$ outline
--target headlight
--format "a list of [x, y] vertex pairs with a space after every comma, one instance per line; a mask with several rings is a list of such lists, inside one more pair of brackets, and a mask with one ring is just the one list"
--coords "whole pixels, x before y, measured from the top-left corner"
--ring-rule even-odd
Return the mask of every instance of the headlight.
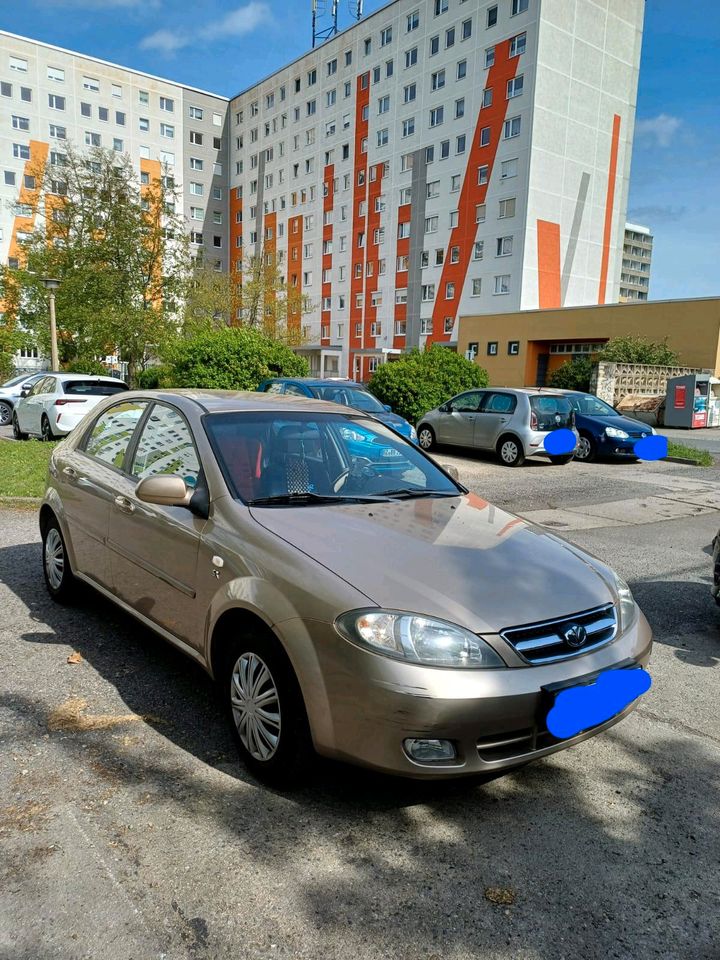
[[503, 660], [485, 641], [461, 627], [437, 620], [417, 615], [378, 610], [360, 610], [346, 613], [337, 619], [335, 625], [341, 636], [350, 641], [386, 656], [429, 666], [439, 666], [459, 668], [482, 668], [505, 667]]
[[626, 432], [617, 428], [611, 427], [607, 427], [605, 431], [606, 435], [613, 438], [620, 439], [628, 439], [630, 435]]
[[409, 439], [413, 440], [413, 441], [417, 439], [417, 434], [416, 430], [414, 426], [410, 425]]
[[635, 619], [637, 614], [637, 608], [631, 591], [627, 583], [615, 573], [615, 582], [618, 601], [618, 608], [619, 632], [623, 633], [631, 626]]
[[657, 433], [657, 432], [654, 427], [651, 427], [651, 435], [656, 435]]

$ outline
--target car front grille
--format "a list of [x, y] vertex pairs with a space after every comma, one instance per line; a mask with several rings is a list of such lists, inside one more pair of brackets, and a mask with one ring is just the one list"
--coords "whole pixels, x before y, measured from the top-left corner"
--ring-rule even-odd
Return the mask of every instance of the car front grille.
[[509, 628], [501, 631], [501, 635], [527, 663], [537, 665], [577, 657], [611, 642], [617, 635], [618, 624], [614, 604], [610, 604], [594, 609], [555, 620]]

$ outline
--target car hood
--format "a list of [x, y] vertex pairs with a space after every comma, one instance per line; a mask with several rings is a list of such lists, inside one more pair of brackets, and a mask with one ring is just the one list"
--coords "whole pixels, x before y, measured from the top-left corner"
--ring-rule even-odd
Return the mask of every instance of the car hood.
[[594, 416], [596, 415], [576, 414], [576, 420], [585, 419], [591, 423], [595, 423], [604, 427], [611, 426], [629, 433], [634, 432], [643, 432], [649, 435], [652, 429], [651, 426], [646, 423], [620, 415]]
[[497, 508], [473, 494], [453, 498], [420, 499], [363, 505], [351, 504], [319, 506], [252, 508], [254, 520], [328, 568], [383, 608], [408, 611], [451, 621], [478, 633], [494, 633], [504, 628], [576, 613], [613, 601], [610, 572], [603, 564], [555, 536]]
[[397, 414], [389, 412], [371, 414], [376, 419], [404, 435], [410, 435], [411, 424], [403, 418]]

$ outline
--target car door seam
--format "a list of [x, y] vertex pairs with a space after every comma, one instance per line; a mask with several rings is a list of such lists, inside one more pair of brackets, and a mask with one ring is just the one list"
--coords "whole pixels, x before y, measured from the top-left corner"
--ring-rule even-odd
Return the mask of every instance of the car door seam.
[[192, 599], [196, 598], [196, 591], [182, 582], [177, 580], [166, 573], [159, 568], [126, 549], [114, 540], [108, 538], [106, 545], [117, 554], [123, 557]]

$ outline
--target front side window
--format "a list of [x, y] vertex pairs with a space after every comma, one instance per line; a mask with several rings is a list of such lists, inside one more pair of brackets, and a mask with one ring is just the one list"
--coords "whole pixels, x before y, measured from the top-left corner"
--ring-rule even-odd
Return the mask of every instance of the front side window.
[[101, 415], [96, 422], [85, 443], [84, 450], [86, 454], [122, 470], [125, 455], [136, 427], [147, 405], [145, 402], [125, 402], [112, 407]]
[[139, 480], [158, 475], [175, 474], [183, 477], [188, 486], [195, 487], [200, 470], [200, 464], [189, 427], [180, 413], [174, 409], [157, 403], [153, 408], [143, 428], [133, 459], [131, 470], [132, 475]]
[[449, 405], [451, 412], [478, 412], [482, 403], [483, 398], [483, 394], [477, 391], [473, 391], [459, 396], [450, 401]]

